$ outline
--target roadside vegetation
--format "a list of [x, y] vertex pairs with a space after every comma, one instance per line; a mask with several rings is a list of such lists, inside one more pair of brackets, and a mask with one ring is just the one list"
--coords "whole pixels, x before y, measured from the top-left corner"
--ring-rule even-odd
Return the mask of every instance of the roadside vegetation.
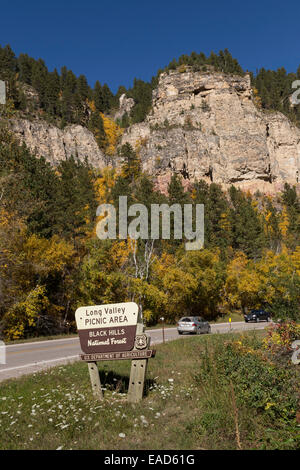
[[99, 363], [101, 380], [104, 391], [104, 402], [93, 400], [86, 363], [81, 362], [57, 367], [29, 376], [0, 383], [0, 449], [248, 449], [297, 449], [300, 443], [299, 412], [299, 367], [291, 363], [290, 343], [299, 333], [299, 327], [291, 323], [284, 327], [275, 326], [267, 332], [248, 332], [244, 334], [207, 335], [180, 339], [157, 346], [157, 356], [149, 361], [145, 398], [138, 405], [131, 405], [126, 402], [130, 363], [126, 361]]

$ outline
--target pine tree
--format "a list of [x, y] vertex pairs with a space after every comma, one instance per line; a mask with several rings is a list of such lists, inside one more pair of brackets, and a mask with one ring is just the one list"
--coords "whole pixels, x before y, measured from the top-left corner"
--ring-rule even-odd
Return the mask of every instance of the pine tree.
[[128, 92], [128, 96], [134, 98], [135, 104], [131, 111], [131, 117], [133, 122], [135, 123], [143, 121], [150, 110], [152, 102], [152, 89], [151, 84], [145, 82], [141, 80], [135, 78], [133, 86]]
[[61, 161], [57, 168], [59, 175], [59, 184], [56, 199], [57, 213], [55, 219], [55, 231], [63, 236], [68, 238], [72, 237], [73, 239], [84, 236], [91, 223], [95, 220], [96, 210], [96, 198], [94, 188], [92, 170], [87, 161], [82, 162], [73, 156], [63, 161]]
[[111, 105], [113, 101], [114, 96], [107, 84], [105, 83], [102, 88], [103, 104], [104, 108], [103, 112], [104, 112], [108, 113], [111, 107]]
[[47, 237], [52, 235], [56, 209], [57, 179], [54, 169], [51, 166], [44, 158], [38, 158], [30, 154], [25, 145], [20, 146], [14, 141], [10, 135], [2, 131], [0, 134], [0, 173], [1, 183], [4, 190], [2, 204], [10, 212], [14, 212], [20, 217], [27, 222], [29, 231]]
[[120, 152], [120, 156], [123, 160], [121, 172], [123, 178], [131, 183], [140, 175], [141, 169], [141, 164], [140, 159], [129, 143], [127, 143], [121, 146]]
[[104, 99], [103, 94], [102, 87], [99, 81], [97, 80], [95, 84], [94, 90], [93, 93], [93, 98], [95, 105], [97, 111], [100, 112], [104, 113], [105, 109]]
[[265, 243], [262, 224], [256, 211], [252, 203], [252, 200], [250, 196], [246, 196], [241, 190], [231, 186], [229, 192], [232, 207], [230, 213], [230, 223], [232, 228], [233, 248], [243, 251], [248, 256], [252, 258], [256, 258], [260, 256], [261, 250]]
[[76, 122], [76, 112], [75, 95], [77, 79], [71, 70], [65, 71], [64, 69], [64, 73], [62, 76], [62, 81], [61, 79], [62, 87], [62, 96], [61, 103], [62, 117], [65, 122]]
[[48, 74], [45, 85], [44, 100], [45, 108], [47, 112], [54, 116], [59, 115], [60, 110], [59, 99], [60, 85], [60, 81], [58, 73], [55, 68], [54, 71]]
[[16, 59], [15, 55], [10, 46], [11, 45], [7, 45], [3, 48], [2, 49], [0, 45], [0, 79], [7, 81], [11, 79], [14, 75], [16, 71]]
[[42, 59], [40, 59], [34, 63], [32, 70], [32, 79], [31, 77], [32, 86], [35, 88], [39, 95], [41, 107], [46, 110], [47, 105], [46, 92], [48, 73], [47, 67]]
[[77, 80], [76, 87], [76, 93], [80, 98], [81, 101], [85, 102], [90, 96], [90, 91], [88, 83], [86, 78], [84, 75], [80, 75]]
[[177, 203], [183, 206], [183, 204], [190, 202], [188, 193], [184, 190], [181, 179], [175, 172], [171, 177], [170, 184], [169, 182], [168, 189], [168, 200], [170, 205]]
[[32, 84], [32, 72], [34, 61], [35, 60], [31, 58], [26, 54], [20, 54], [17, 61], [17, 65], [19, 74], [19, 77], [18, 77], [20, 81], [30, 85]]
[[[184, 204], [187, 204], [191, 202], [188, 193], [184, 189], [181, 178], [175, 173], [171, 177], [170, 182], [168, 186], [168, 203], [170, 207], [174, 204], [178, 204], [181, 206], [181, 210], [182, 218], [181, 217], [182, 231], [184, 227]], [[169, 247], [170, 252], [175, 252], [177, 248], [182, 244], [182, 240], [178, 239], [174, 239], [174, 229], [175, 231], [174, 222], [174, 213], [171, 213], [170, 220], [171, 228], [170, 239], [167, 243]]]
[[100, 113], [100, 112], [96, 111], [96, 110], [92, 112], [89, 122], [89, 128], [93, 133], [95, 137], [97, 143], [100, 148], [103, 149], [106, 147], [106, 137], [102, 117]]
[[294, 249], [299, 244], [300, 240], [300, 199], [297, 193], [295, 186], [291, 187], [288, 183], [285, 183], [284, 188], [282, 195], [282, 201], [285, 206], [287, 210], [289, 223], [288, 228], [289, 235], [288, 242], [290, 248]]

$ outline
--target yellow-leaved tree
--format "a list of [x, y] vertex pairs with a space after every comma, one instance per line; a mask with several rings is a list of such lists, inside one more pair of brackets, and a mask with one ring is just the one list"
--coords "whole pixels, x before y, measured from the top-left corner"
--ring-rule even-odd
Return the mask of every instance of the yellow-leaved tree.
[[124, 131], [114, 120], [106, 116], [102, 113], [100, 113], [103, 121], [103, 125], [106, 139], [106, 145], [104, 150], [107, 155], [114, 155], [116, 152], [116, 150], [118, 142]]
[[53, 325], [50, 314], [51, 306], [45, 292], [45, 286], [38, 285], [32, 290], [29, 293], [24, 300], [16, 303], [6, 312], [3, 318], [3, 324], [4, 326], [2, 331], [4, 336], [7, 340], [14, 340], [35, 335], [36, 332], [41, 329], [42, 324], [45, 331], [49, 328], [49, 333], [52, 329]]
[[94, 184], [97, 201], [100, 204], [108, 203], [112, 203], [111, 196], [111, 190], [113, 189], [117, 176], [116, 170], [110, 167], [106, 167], [101, 170], [101, 173], [97, 177]]
[[[51, 331], [55, 331], [55, 324], [59, 325], [61, 314], [71, 300], [72, 293], [70, 288], [73, 283], [69, 272], [76, 266], [77, 260], [73, 244], [55, 236], [49, 239], [41, 238], [34, 234], [29, 235], [25, 223], [15, 215], [1, 209], [0, 214], [0, 267], [1, 271], [0, 282], [0, 310], [2, 334], [8, 339], [16, 339], [24, 336], [38, 334], [46, 334]], [[51, 300], [48, 293], [53, 290]]]
[[242, 252], [237, 252], [234, 258], [227, 266], [226, 279], [224, 289], [224, 299], [229, 310], [236, 309], [242, 309], [243, 313], [246, 313], [247, 308], [259, 306], [260, 302], [260, 292], [263, 284], [266, 282], [262, 272], [261, 274], [256, 268], [254, 261], [248, 260], [246, 255]]

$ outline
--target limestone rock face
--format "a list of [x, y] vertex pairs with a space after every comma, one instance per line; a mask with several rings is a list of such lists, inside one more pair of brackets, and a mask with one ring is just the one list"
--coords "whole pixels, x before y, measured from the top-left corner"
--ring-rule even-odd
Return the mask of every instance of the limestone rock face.
[[[253, 101], [249, 74], [243, 77], [228, 75], [210, 70], [203, 72], [193, 72], [187, 67], [183, 73], [176, 71], [161, 74], [157, 89], [153, 91], [152, 108], [144, 122], [130, 126], [124, 133], [120, 145], [128, 142], [140, 152], [143, 169], [155, 177], [160, 190], [165, 191], [171, 176], [174, 172], [181, 174], [186, 185], [198, 178], [222, 184], [226, 188], [230, 183], [254, 191], [258, 189], [267, 192], [274, 192], [281, 189], [284, 183], [297, 184], [300, 176], [300, 129], [296, 127], [282, 114], [277, 112], [267, 113], [258, 110]], [[120, 163], [117, 155], [111, 158], [104, 155], [98, 147], [93, 135], [88, 129], [79, 125], [70, 125], [62, 130], [40, 119], [25, 120], [16, 118], [9, 121], [11, 128], [21, 142], [25, 142], [28, 147], [39, 156], [43, 156], [54, 165], [61, 160], [71, 155], [77, 156], [82, 160], [86, 157], [93, 166], [101, 168], [109, 164], [116, 166]], [[129, 112], [134, 104], [133, 100], [122, 94], [120, 101], [119, 117]]]
[[69, 125], [62, 130], [42, 120], [35, 120], [31, 121], [24, 119], [14, 119], [9, 122], [11, 129], [19, 140], [21, 142], [25, 142], [28, 148], [38, 156], [44, 156], [51, 164], [55, 165], [60, 161], [67, 157], [73, 156], [78, 158], [83, 161], [87, 156], [89, 161], [93, 166], [101, 168], [107, 164], [106, 158], [103, 153], [99, 148], [92, 133], [87, 129], [79, 125]]
[[125, 94], [122, 94], [119, 99], [119, 108], [118, 112], [117, 112], [114, 117], [116, 121], [116, 119], [121, 119], [126, 113], [129, 115], [131, 110], [133, 107], [135, 103], [133, 99], [131, 98], [127, 98]]
[[184, 179], [192, 181], [199, 178], [220, 183], [226, 187], [233, 183], [251, 190], [259, 189], [272, 192], [280, 188], [284, 182], [297, 184], [300, 167], [300, 130], [296, 127], [281, 113], [264, 113], [256, 108], [253, 102], [249, 75], [243, 76], [231, 76], [214, 72], [193, 72], [189, 70], [183, 73], [176, 71], [161, 74], [158, 87], [153, 93], [152, 110], [143, 123], [131, 126], [123, 135], [122, 143], [128, 142], [134, 146], [138, 144], [144, 170], [156, 176], [162, 190], [173, 172], [181, 173]]

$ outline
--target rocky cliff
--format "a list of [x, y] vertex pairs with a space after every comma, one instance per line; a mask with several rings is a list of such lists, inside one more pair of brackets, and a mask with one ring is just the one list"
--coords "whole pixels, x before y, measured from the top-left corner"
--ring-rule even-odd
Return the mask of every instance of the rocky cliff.
[[[164, 190], [173, 172], [180, 173], [187, 184], [197, 178], [220, 183], [225, 187], [233, 183], [253, 191], [257, 189], [273, 193], [285, 183], [298, 184], [300, 165], [300, 129], [296, 127], [281, 113], [275, 112], [266, 114], [255, 107], [249, 76], [231, 76], [211, 71], [203, 72], [193, 72], [187, 68], [184, 72], [172, 71], [160, 75], [158, 87], [153, 93], [152, 109], [144, 122], [133, 125], [124, 132], [121, 144], [128, 142], [139, 149], [143, 168], [156, 177], [160, 189]], [[71, 125], [62, 130], [41, 120], [14, 119], [10, 121], [11, 128], [20, 140], [25, 142], [30, 149], [39, 155], [43, 155], [53, 164], [67, 156], [76, 155], [81, 159], [87, 157], [93, 165], [101, 168], [110, 162], [99, 149], [91, 132], [79, 125]], [[122, 96], [119, 116], [134, 104]]]
[[152, 110], [144, 123], [133, 125], [123, 135], [122, 143], [129, 142], [133, 145], [139, 145], [144, 169], [157, 177], [161, 190], [165, 186], [173, 172], [181, 173], [185, 180], [203, 179], [220, 183], [225, 186], [233, 183], [252, 190], [259, 189], [272, 192], [281, 187], [284, 182], [297, 184], [300, 167], [300, 130], [296, 127], [281, 113], [263, 113], [254, 105], [249, 76], [231, 76], [210, 71], [203, 73], [188, 71], [182, 73], [175, 71], [160, 76], [158, 87], [154, 92]]
[[51, 164], [55, 165], [61, 160], [72, 155], [78, 157], [81, 161], [87, 157], [92, 165], [96, 167], [102, 167], [108, 164], [108, 160], [99, 148], [92, 133], [85, 127], [78, 125], [69, 125], [62, 130], [40, 119], [35, 119], [30, 121], [26, 119], [13, 119], [8, 122], [10, 127], [20, 142], [25, 142], [28, 147], [31, 151], [39, 156], [44, 156]]

